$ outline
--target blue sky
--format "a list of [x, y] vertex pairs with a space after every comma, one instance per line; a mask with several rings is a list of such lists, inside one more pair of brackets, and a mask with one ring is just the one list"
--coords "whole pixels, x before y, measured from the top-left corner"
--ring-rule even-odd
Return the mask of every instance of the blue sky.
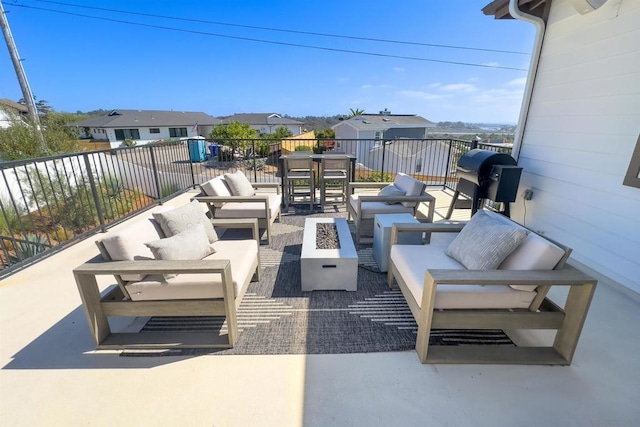
[[[339, 52], [256, 42], [107, 21], [37, 9], [43, 8], [197, 32], [372, 53], [515, 68], [528, 69], [534, 34], [533, 25], [513, 20], [496, 21], [480, 11], [490, 0], [325, 1], [253, 1], [243, 0], [177, 1], [63, 0], [59, 2], [31, 0], [3, 0], [3, 4], [32, 89], [37, 99], [45, 99], [56, 111], [85, 111], [102, 108], [202, 111], [215, 116], [254, 112], [276, 112], [293, 116], [346, 114], [352, 107], [375, 113], [387, 107], [392, 113], [417, 114], [434, 121], [452, 121], [516, 123], [527, 71], [459, 65]], [[387, 43], [217, 25], [72, 7], [63, 3], [173, 17], [328, 34], [521, 52], [525, 55]], [[6, 48], [0, 48], [0, 98], [18, 100], [22, 95]]]

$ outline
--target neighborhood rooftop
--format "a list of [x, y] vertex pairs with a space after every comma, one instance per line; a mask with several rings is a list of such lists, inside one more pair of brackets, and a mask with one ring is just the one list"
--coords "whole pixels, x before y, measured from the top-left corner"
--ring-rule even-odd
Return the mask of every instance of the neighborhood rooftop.
[[221, 120], [202, 112], [188, 112], [153, 110], [137, 110], [117, 109], [112, 111], [107, 115], [77, 122], [73, 124], [80, 127], [93, 127], [114, 128], [131, 127], [177, 126], [193, 126], [197, 123], [200, 125], [215, 125], [221, 123]]

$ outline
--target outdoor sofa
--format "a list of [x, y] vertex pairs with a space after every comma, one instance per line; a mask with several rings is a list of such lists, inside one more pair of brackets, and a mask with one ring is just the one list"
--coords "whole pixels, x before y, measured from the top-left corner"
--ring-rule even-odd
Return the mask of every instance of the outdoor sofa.
[[[282, 199], [279, 183], [251, 183], [241, 171], [216, 177], [200, 185], [201, 193], [192, 199], [207, 205], [213, 219], [237, 219], [254, 218], [258, 220], [259, 228], [266, 229], [267, 239], [267, 244], [271, 244], [271, 228], [276, 219], [280, 222]], [[256, 192], [261, 189], [275, 189], [276, 192], [260, 194]]]
[[[432, 222], [435, 208], [435, 198], [425, 192], [426, 184], [404, 173], [398, 173], [393, 182], [378, 183], [374, 182], [349, 182], [347, 190], [348, 196], [347, 210], [349, 220], [353, 219], [355, 226], [356, 242], [361, 243], [363, 237], [373, 237], [374, 218], [376, 214], [387, 214], [410, 213], [415, 216], [420, 203], [428, 203], [428, 211], [425, 221]], [[378, 189], [378, 194], [357, 193], [356, 190], [371, 190]]]
[[[398, 284], [418, 325], [416, 349], [422, 363], [493, 363], [516, 364], [552, 364], [567, 365], [571, 363], [596, 285], [596, 280], [567, 264], [571, 249], [528, 229], [495, 212], [480, 210], [466, 223], [395, 224], [392, 229], [388, 281], [391, 288]], [[552, 346], [429, 346], [429, 338], [432, 329], [500, 329], [507, 331], [534, 329], [551, 329], [557, 331]], [[431, 233], [431, 243], [424, 245], [396, 245], [399, 232], [420, 232]], [[546, 295], [552, 286], [568, 286], [569, 290], [563, 309]]]
[[[101, 255], [75, 269], [74, 273], [95, 346], [99, 349], [119, 349], [133, 347], [234, 347], [238, 333], [236, 311], [250, 281], [260, 279], [259, 239], [257, 219], [209, 220], [199, 202], [192, 202], [179, 208], [168, 206], [154, 209], [147, 217], [136, 221], [96, 241]], [[107, 317], [128, 317], [147, 316], [225, 316], [228, 332], [227, 337], [209, 332], [174, 333], [170, 332], [111, 333]], [[218, 237], [214, 226], [228, 228], [250, 228], [254, 238], [246, 240], [225, 240]], [[96, 280], [97, 275], [113, 275], [118, 283], [101, 296]]]

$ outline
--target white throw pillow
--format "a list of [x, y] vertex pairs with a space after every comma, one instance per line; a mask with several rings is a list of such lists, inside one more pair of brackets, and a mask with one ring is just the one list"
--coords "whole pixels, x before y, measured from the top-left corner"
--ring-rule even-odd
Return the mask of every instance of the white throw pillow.
[[250, 182], [245, 175], [240, 170], [232, 174], [224, 174], [225, 180], [231, 191], [232, 195], [236, 196], [249, 197], [255, 195], [255, 190]]
[[213, 226], [202, 209], [199, 202], [193, 201], [185, 205], [167, 212], [153, 213], [154, 218], [160, 225], [166, 237], [171, 237], [187, 229], [192, 228], [198, 224], [202, 225], [208, 239], [209, 243], [213, 243], [219, 239]]
[[220, 196], [227, 197], [231, 196], [230, 190], [222, 177], [217, 177], [200, 185], [204, 193], [208, 196]]
[[[406, 192], [398, 188], [393, 184], [391, 184], [379, 190], [378, 196], [387, 197], [392, 197], [405, 196]], [[388, 204], [397, 204], [402, 202], [385, 202]]]
[[187, 229], [171, 237], [144, 243], [152, 251], [154, 258], [160, 260], [200, 260], [214, 252], [209, 243], [203, 226], [197, 223], [195, 226]]
[[[394, 181], [394, 185], [401, 190], [404, 191], [406, 196], [420, 196], [423, 192], [426, 187], [426, 184], [420, 181], [419, 181], [408, 175], [403, 173], [398, 173]], [[403, 206], [408, 207], [415, 207], [418, 202], [402, 202]]]
[[505, 224], [491, 217], [482, 211], [478, 211], [464, 227], [447, 249], [446, 254], [460, 263], [470, 270], [490, 270], [497, 269], [504, 259], [516, 249], [527, 236], [528, 231], [522, 228]]

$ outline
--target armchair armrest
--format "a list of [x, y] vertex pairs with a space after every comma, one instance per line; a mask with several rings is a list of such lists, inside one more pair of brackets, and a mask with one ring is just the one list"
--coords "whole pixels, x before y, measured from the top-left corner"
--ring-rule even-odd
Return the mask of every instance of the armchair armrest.
[[352, 190], [359, 189], [364, 189], [368, 188], [377, 189], [381, 189], [393, 183], [391, 182], [348, 182], [347, 185], [348, 190], [348, 194], [353, 194]]
[[209, 273], [226, 273], [230, 267], [230, 260], [140, 260], [137, 261], [88, 262], [74, 269], [74, 275], [112, 275], [135, 274], [186, 274]]
[[554, 270], [461, 270], [428, 269], [425, 278], [425, 282], [431, 282], [435, 285], [439, 284], [460, 285], [474, 284], [491, 285], [535, 285], [539, 286], [550, 285], [572, 286], [581, 285], [595, 285], [597, 280], [570, 265], [565, 265], [562, 269]]
[[[444, 222], [442, 223], [399, 223], [393, 224], [390, 239], [390, 244], [393, 245], [397, 243], [398, 233], [403, 232], [425, 232], [430, 239], [430, 234], [434, 232], [460, 232], [462, 228], [466, 225], [466, 222]], [[425, 242], [429, 244], [429, 239]]]
[[280, 192], [281, 187], [280, 183], [272, 182], [262, 182], [260, 183], [251, 183], [252, 185], [255, 189], [266, 188], [275, 188], [278, 195]]
[[252, 196], [195, 196], [189, 200], [207, 203], [213, 203], [217, 202], [221, 203], [232, 202], [267, 202], [269, 198], [268, 195], [256, 195]]
[[258, 220], [249, 218], [229, 219], [219, 219], [215, 218], [210, 220], [212, 225], [223, 228], [252, 228], [252, 235], [253, 239], [260, 243], [259, 229], [258, 224]]

